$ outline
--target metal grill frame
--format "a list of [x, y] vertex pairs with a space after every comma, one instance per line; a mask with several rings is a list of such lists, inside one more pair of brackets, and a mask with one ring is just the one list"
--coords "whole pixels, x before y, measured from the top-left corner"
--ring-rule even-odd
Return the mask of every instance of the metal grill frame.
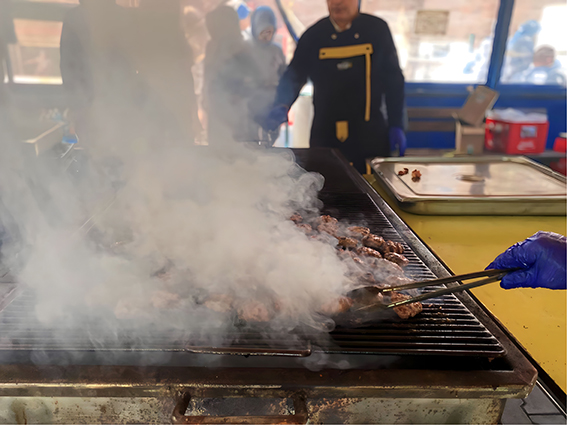
[[[302, 367], [290, 368], [272, 367], [260, 368], [211, 366], [179, 367], [167, 363], [157, 366], [124, 366], [116, 364], [100, 365], [46, 365], [8, 361], [0, 361], [0, 397], [138, 397], [177, 398], [184, 390], [201, 397], [236, 397], [249, 396], [272, 397], [289, 397], [291, 393], [299, 393], [308, 398], [336, 398], [353, 397], [447, 399], [469, 400], [487, 398], [493, 399], [520, 398], [527, 396], [535, 384], [537, 374], [535, 369], [500, 328], [498, 324], [483, 311], [469, 294], [463, 293], [456, 296], [471, 312], [500, 342], [507, 352], [504, 361], [507, 367], [484, 370], [475, 368], [433, 369], [426, 366], [410, 367], [394, 363], [387, 367], [375, 367], [353, 368], [345, 370], [326, 368], [315, 372]], [[371, 187], [337, 151], [331, 151], [339, 181], [346, 176], [359, 190], [367, 194], [392, 224], [404, 241], [437, 277], [450, 276], [449, 271], [427, 248], [424, 244], [374, 191]], [[309, 155], [330, 154], [328, 149], [309, 149]]]

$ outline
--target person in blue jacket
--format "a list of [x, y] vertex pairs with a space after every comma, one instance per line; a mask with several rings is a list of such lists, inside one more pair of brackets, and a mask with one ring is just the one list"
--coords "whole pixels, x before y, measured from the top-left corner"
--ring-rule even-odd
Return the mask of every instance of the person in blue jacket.
[[505, 289], [526, 288], [567, 289], [567, 272], [566, 268], [567, 256], [567, 240], [565, 236], [550, 232], [539, 232], [527, 239], [514, 245], [501, 254], [489, 265], [486, 269], [499, 269], [518, 268], [518, 270], [508, 274], [501, 280], [501, 287]]
[[[298, 42], [294, 56], [279, 84], [274, 105], [263, 125], [266, 129], [272, 130], [287, 120], [287, 112], [297, 98], [302, 87], [310, 79], [313, 84], [314, 115], [310, 141], [311, 147], [327, 147], [339, 149], [360, 172], [365, 171], [365, 159], [374, 156], [390, 156], [392, 150], [399, 148], [401, 156], [405, 152], [406, 141], [403, 128], [404, 90], [404, 77], [400, 68], [396, 48], [387, 23], [380, 18], [359, 12], [359, 0], [327, 0], [329, 15], [306, 30]], [[381, 111], [382, 99], [386, 102], [387, 122]]]

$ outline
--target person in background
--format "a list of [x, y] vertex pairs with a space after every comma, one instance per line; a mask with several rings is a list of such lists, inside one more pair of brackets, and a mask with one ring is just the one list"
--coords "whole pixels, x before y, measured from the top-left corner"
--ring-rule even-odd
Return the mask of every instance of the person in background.
[[140, 128], [145, 128], [145, 133], [152, 136], [152, 143], [178, 144], [182, 145], [193, 144], [196, 134], [200, 133], [200, 127], [192, 68], [194, 62], [192, 49], [187, 41], [182, 27], [181, 6], [179, 0], [141, 0], [138, 9], [131, 9], [134, 13], [132, 37], [128, 52], [133, 66], [136, 70], [138, 84], [136, 108], [141, 119]]
[[499, 269], [518, 268], [519, 270], [507, 274], [501, 281], [501, 287], [505, 289], [526, 288], [567, 289], [567, 272], [566, 268], [567, 256], [567, 240], [564, 236], [554, 233], [540, 231], [529, 238], [514, 245], [501, 254], [489, 265], [486, 269]]
[[[255, 83], [255, 87], [249, 101], [250, 127], [252, 140], [258, 138], [263, 139], [260, 126], [257, 122], [256, 118], [261, 116], [273, 104], [277, 87], [280, 79], [286, 67], [285, 58], [281, 47], [272, 42], [277, 28], [277, 22], [276, 17], [272, 9], [267, 6], [260, 6], [253, 13], [251, 17], [251, 22], [252, 40], [250, 41], [252, 58], [258, 71], [258, 77]], [[273, 138], [277, 138], [277, 134], [273, 134]]]
[[206, 16], [206, 23], [210, 38], [206, 48], [204, 68], [204, 106], [207, 116], [207, 129], [209, 145], [222, 145], [235, 140], [247, 140], [249, 133], [247, 103], [257, 79], [257, 71], [251, 56], [250, 47], [243, 39], [240, 29], [238, 14], [232, 7], [221, 5]]
[[[298, 43], [294, 56], [279, 85], [274, 106], [264, 122], [265, 129], [274, 129], [287, 120], [288, 111], [297, 98], [301, 89], [309, 78], [313, 83], [314, 116], [309, 144], [313, 147], [327, 147], [339, 149], [359, 172], [365, 172], [365, 158], [376, 156], [390, 156], [392, 151], [399, 149], [400, 155], [404, 154], [406, 142], [403, 126], [404, 92], [404, 77], [399, 65], [397, 53], [391, 33], [386, 22], [380, 18], [359, 12], [359, 0], [327, 0], [329, 16], [321, 20], [305, 31]], [[388, 119], [387, 123], [380, 109], [383, 98], [385, 98]]]
[[127, 39], [129, 18], [125, 9], [117, 5], [115, 0], [80, 0], [80, 5], [70, 10], [64, 20], [62, 29], [60, 45], [60, 65], [63, 84], [70, 112], [70, 118], [80, 139], [87, 140], [92, 154], [103, 140], [103, 150], [112, 149], [116, 142], [123, 141], [129, 132], [129, 126], [124, 119], [131, 115], [132, 84], [136, 78], [136, 73], [127, 59], [125, 41]]
[[527, 70], [532, 62], [535, 46], [535, 39], [537, 35], [541, 30], [541, 26], [535, 19], [524, 22], [508, 42], [506, 52], [505, 63], [503, 69], [503, 74], [501, 80], [507, 83], [513, 76], [518, 75]]
[[550, 46], [541, 46], [535, 50], [533, 57], [533, 62], [527, 70], [520, 75], [520, 81], [532, 84], [544, 85], [566, 85], [566, 77], [561, 71], [561, 64], [556, 59], [556, 53], [554, 48]]

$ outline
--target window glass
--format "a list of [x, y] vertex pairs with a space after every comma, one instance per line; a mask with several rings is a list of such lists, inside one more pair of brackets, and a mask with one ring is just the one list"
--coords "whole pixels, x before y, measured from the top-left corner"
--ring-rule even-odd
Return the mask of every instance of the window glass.
[[[473, 2], [469, 0], [453, 0], [449, 2], [442, 0], [362, 0], [361, 11], [383, 18], [389, 25], [396, 43], [401, 65], [407, 81], [422, 82], [447, 82], [480, 83], [485, 82], [492, 48], [493, 34], [499, 4], [499, 0], [480, 0]], [[292, 11], [297, 18], [307, 28], [323, 17], [328, 15], [325, 1], [309, 1], [283, 0], [283, 4]]]
[[10, 60], [15, 83], [54, 84], [62, 84], [59, 66], [59, 45], [62, 26], [62, 22], [19, 19], [14, 19], [14, 25], [17, 43], [9, 45]]
[[501, 82], [511, 84], [566, 85], [567, 57], [567, 6], [564, 1], [552, 0], [516, 0], [512, 17], [504, 64], [501, 76]]

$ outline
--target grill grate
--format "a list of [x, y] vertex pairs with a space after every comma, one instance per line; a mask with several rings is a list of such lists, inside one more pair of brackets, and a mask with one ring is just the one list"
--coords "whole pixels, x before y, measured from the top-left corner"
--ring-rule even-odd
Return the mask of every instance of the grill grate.
[[[356, 328], [340, 326], [330, 333], [330, 339], [321, 340], [320, 335], [312, 335], [307, 332], [299, 339], [293, 335], [266, 343], [266, 336], [258, 332], [234, 333], [232, 347], [268, 352], [269, 350], [291, 355], [307, 351], [308, 341], [312, 341], [314, 351], [343, 354], [443, 355], [460, 356], [497, 357], [505, 355], [505, 350], [499, 342], [454, 294], [445, 296], [427, 301], [421, 314], [409, 320], [401, 320], [391, 311], [374, 321], [370, 321], [364, 326]], [[168, 331], [147, 329], [143, 337], [125, 331], [110, 337], [89, 323], [77, 324], [70, 329], [45, 328], [35, 319], [33, 311], [34, 299], [33, 294], [24, 293], [19, 296], [0, 313], [0, 350], [66, 350], [85, 351], [94, 350], [151, 352], [156, 351], [186, 351], [189, 339], [192, 346], [198, 345], [192, 337], [182, 330], [172, 330]], [[407, 276], [417, 280], [432, 279], [436, 277], [402, 239], [388, 220], [369, 197], [362, 193], [321, 193], [321, 199], [324, 204], [323, 212], [348, 222], [367, 225], [373, 233], [401, 243], [404, 247], [404, 254], [411, 262], [405, 269]], [[66, 341], [64, 347], [60, 341]]]

